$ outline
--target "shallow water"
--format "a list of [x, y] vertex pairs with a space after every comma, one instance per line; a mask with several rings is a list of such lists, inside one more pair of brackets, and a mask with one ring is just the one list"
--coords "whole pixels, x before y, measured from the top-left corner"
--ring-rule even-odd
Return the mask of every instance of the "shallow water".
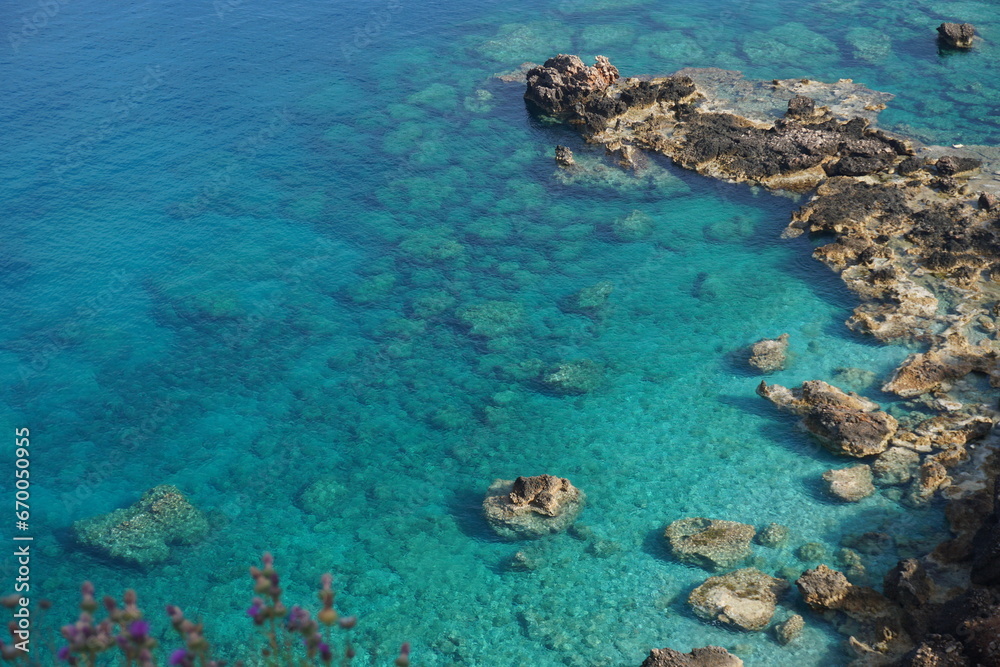
[[[755, 665], [826, 665], [844, 662], [840, 638], [814, 617], [798, 644], [780, 648], [767, 633], [739, 634], [695, 619], [683, 600], [708, 574], [673, 561], [659, 536], [669, 521], [696, 515], [793, 527], [787, 549], [754, 548], [763, 570], [809, 567], [792, 553], [804, 542], [822, 542], [831, 558], [846, 535], [884, 528], [902, 536], [895, 550], [865, 562], [874, 583], [896, 558], [920, 552], [944, 536], [939, 509], [906, 510], [881, 494], [849, 507], [826, 502], [815, 480], [843, 460], [828, 456], [759, 398], [738, 350], [761, 337], [791, 333], [792, 365], [768, 381], [831, 380], [842, 367], [863, 367], [883, 376], [910, 351], [857, 338], [842, 326], [855, 301], [830, 272], [809, 257], [810, 240], [778, 238], [796, 201], [704, 179], [658, 163], [655, 178], [566, 183], [555, 174], [551, 147], [564, 142], [588, 160], [588, 150], [570, 129], [545, 125], [525, 112], [521, 87], [488, 77], [560, 52], [607, 55], [626, 74], [665, 73], [686, 65], [736, 68], [755, 78], [851, 78], [896, 95], [881, 123], [929, 142], [1000, 143], [996, 58], [1000, 10], [990, 3], [802, 3], [744, 0], [700, 7], [678, 2], [442, 3], [377, 2], [362, 6], [301, 0], [274, 7], [260, 0], [141, 3], [125, 8], [79, 0], [61, 5], [34, 33], [17, 29], [39, 6], [15, 2], [0, 10], [4, 159], [0, 355], [4, 378], [0, 417], [7, 427], [28, 425], [33, 435], [35, 585], [70, 616], [78, 582], [89, 577], [103, 594], [135, 586], [152, 619], [168, 600], [209, 621], [208, 635], [226, 656], [250, 635], [248, 566], [266, 549], [274, 552], [293, 601], [310, 601], [320, 572], [335, 571], [339, 608], [359, 615], [359, 665], [383, 661], [408, 639], [418, 665], [638, 665], [651, 647], [727, 646]], [[212, 537], [145, 572], [82, 552], [68, 531], [73, 521], [124, 506], [160, 482], [179, 485], [213, 520]], [[478, 516], [482, 495], [492, 479], [542, 473], [566, 476], [587, 493], [588, 541], [564, 534], [526, 544], [498, 541]], [[590, 358], [605, 370], [600, 390], [564, 398], [540, 392], [530, 379], [541, 365]], [[519, 314], [491, 339], [469, 334], [460, 313], [489, 301], [511, 302]], [[973, 53], [939, 54], [932, 29], [944, 19], [973, 20], [984, 39]], [[564, 311], [564, 298], [602, 280], [615, 284], [606, 309], [594, 317]], [[653, 221], [649, 235], [632, 242], [615, 238], [612, 222], [637, 209]], [[302, 491], [318, 480], [327, 485], [324, 505], [303, 502]], [[509, 567], [519, 550], [539, 565], [528, 573]], [[779, 618], [800, 606], [789, 596]]]

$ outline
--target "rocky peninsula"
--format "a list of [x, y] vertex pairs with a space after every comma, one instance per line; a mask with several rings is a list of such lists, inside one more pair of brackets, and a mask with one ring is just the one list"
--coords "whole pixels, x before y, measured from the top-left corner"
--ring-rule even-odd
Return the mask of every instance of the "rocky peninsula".
[[[713, 69], [687, 69], [663, 78], [624, 77], [603, 55], [590, 67], [573, 55], [559, 55], [527, 71], [526, 101], [538, 112], [576, 126], [588, 142], [604, 146], [611, 159], [623, 169], [642, 171], [652, 152], [705, 176], [806, 197], [783, 234], [789, 237], [809, 233], [827, 240], [813, 255], [836, 272], [860, 301], [846, 325], [883, 342], [903, 342], [919, 346], [886, 380], [881, 390], [900, 397], [913, 412], [898, 420], [869, 399], [816, 380], [791, 389], [762, 382], [758, 394], [801, 418], [800, 425], [828, 450], [861, 464], [827, 476], [830, 489], [846, 501], [863, 497], [872, 485], [906, 487], [894, 496], [911, 505], [944, 496], [954, 537], [923, 558], [902, 561], [886, 575], [882, 592], [852, 585], [842, 574], [823, 565], [801, 576], [795, 584], [806, 603], [844, 633], [859, 665], [1000, 665], [1000, 643], [994, 640], [1000, 622], [1000, 488], [990, 434], [998, 417], [995, 396], [982, 386], [1000, 387], [997, 334], [1000, 305], [1000, 154], [993, 148], [931, 147], [880, 129], [873, 124], [890, 97], [845, 79], [829, 85], [809, 80], [745, 81], [739, 73]], [[560, 170], [580, 170], [568, 148], [555, 149]], [[694, 664], [695, 658], [664, 649], [662, 664]], [[722, 614], [706, 602], [705, 616]], [[646, 663], [661, 664], [658, 652]]]

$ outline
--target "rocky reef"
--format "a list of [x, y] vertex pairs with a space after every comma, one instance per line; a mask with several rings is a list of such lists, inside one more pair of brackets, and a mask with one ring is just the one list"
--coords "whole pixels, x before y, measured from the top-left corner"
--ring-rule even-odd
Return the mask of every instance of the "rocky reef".
[[170, 557], [170, 546], [194, 544], [203, 539], [208, 533], [209, 525], [205, 515], [191, 504], [175, 486], [162, 485], [149, 490], [135, 503], [129, 507], [116, 510], [110, 513], [78, 521], [72, 527], [77, 540], [83, 545], [110, 558], [134, 565], [149, 566], [165, 561]]
[[565, 530], [574, 522], [582, 508], [585, 498], [584, 494], [566, 479], [548, 475], [541, 475], [532, 477], [519, 477], [514, 481], [498, 479], [492, 483], [483, 502], [484, 515], [488, 523], [499, 536], [511, 539], [533, 538]]
[[[1000, 388], [997, 336], [1000, 313], [1000, 162], [996, 150], [983, 147], [934, 147], [878, 129], [874, 123], [890, 97], [844, 79], [830, 85], [808, 80], [745, 81], [738, 72], [686, 69], [666, 77], [625, 77], [603, 56], [591, 67], [575, 56], [561, 54], [528, 71], [525, 99], [536, 111], [576, 126], [588, 142], [604, 145], [613, 163], [638, 175], [648, 168], [644, 150], [666, 156], [678, 165], [713, 178], [783, 191], [805, 198], [784, 233], [785, 238], [810, 233], [825, 241], [812, 254], [839, 275], [860, 302], [846, 323], [849, 328], [883, 342], [902, 342], [918, 347], [885, 381], [881, 391], [904, 399], [911, 412], [897, 418], [871, 400], [816, 380], [791, 389], [762, 382], [757, 394], [801, 418], [800, 425], [831, 453], [862, 460], [859, 465], [826, 473], [828, 489], [843, 500], [858, 500], [881, 486], [885, 495], [913, 506], [944, 495], [947, 516], [955, 536], [922, 559], [905, 559], [886, 575], [882, 592], [852, 584], [845, 575], [822, 564], [800, 576], [795, 584], [804, 602], [845, 634], [856, 665], [1000, 665], [1000, 517], [1000, 501], [992, 483], [1000, 465], [975, 442], [988, 438], [998, 417], [995, 399], [980, 388], [986, 382]], [[708, 519], [688, 519], [671, 525], [667, 534], [676, 557], [713, 569], [738, 566], [754, 532], [715, 545]], [[971, 25], [945, 24], [938, 28], [942, 47], [970, 48], [975, 32]], [[652, 654], [644, 665], [702, 664], [692, 655], [667, 650]], [[862, 368], [841, 375], [861, 390], [873, 385]], [[851, 571], [863, 572], [857, 552], [843, 548], [840, 560]], [[644, 228], [630, 220], [624, 240], [635, 238]], [[766, 349], [761, 366], [773, 367]]]

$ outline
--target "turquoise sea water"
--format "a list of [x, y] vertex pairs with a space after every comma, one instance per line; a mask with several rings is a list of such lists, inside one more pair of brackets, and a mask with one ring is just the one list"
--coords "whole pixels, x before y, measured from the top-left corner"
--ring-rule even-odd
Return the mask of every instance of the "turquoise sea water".
[[[543, 124], [525, 111], [521, 87], [489, 77], [560, 52], [607, 55], [626, 74], [662, 74], [687, 65], [740, 69], [750, 77], [850, 78], [896, 95], [881, 123], [929, 142], [1000, 143], [997, 73], [1000, 10], [992, 3], [743, 0], [713, 3], [623, 1], [374, 3], [245, 0], [136, 2], [123, 7], [89, 0], [43, 4], [14, 0], [0, 8], [0, 120], [4, 135], [0, 358], [4, 374], [0, 422], [32, 430], [34, 586], [70, 619], [79, 581], [89, 577], [103, 594], [134, 586], [153, 620], [168, 601], [208, 620], [208, 636], [226, 656], [250, 636], [248, 565], [272, 550], [293, 601], [311, 602], [321, 572], [334, 571], [340, 609], [360, 616], [358, 664], [386, 664], [402, 641], [413, 642], [415, 665], [638, 665], [651, 647], [727, 646], [753, 665], [821, 666], [846, 662], [838, 636], [813, 617], [800, 643], [780, 648], [768, 634], [737, 633], [699, 621], [683, 601], [708, 574], [672, 560], [659, 536], [667, 522], [692, 515], [792, 527], [786, 549], [754, 548], [758, 566], [768, 571], [813, 566], [792, 553], [803, 542], [821, 542], [832, 557], [846, 535], [887, 529], [901, 536], [890, 553], [864, 559], [874, 583], [897, 557], [920, 552], [945, 536], [939, 509], [907, 510], [880, 494], [850, 506], [828, 503], [817, 486], [819, 474], [844, 462], [823, 453], [759, 398], [738, 350], [761, 337], [790, 332], [794, 362], [768, 381], [831, 380], [840, 367], [863, 367], [883, 376], [910, 351], [854, 337], [842, 324], [855, 302], [832, 274], [809, 257], [811, 240], [778, 238], [797, 202], [694, 176], [658, 162], [652, 178], [565, 183], [556, 176], [551, 147], [561, 142], [590, 157], [571, 129]], [[72, 542], [71, 522], [129, 504], [161, 482], [175, 484], [212, 517], [213, 535], [199, 546], [175, 548], [171, 561], [144, 571], [102, 560]], [[587, 541], [564, 534], [525, 544], [498, 541], [479, 517], [481, 498], [492, 479], [543, 473], [565, 476], [587, 493]], [[604, 369], [604, 386], [584, 396], [562, 397], [540, 392], [530, 377], [540, 365], [590, 358]], [[513, 302], [521, 313], [500, 336], [473, 337], [461, 320], [462, 309], [492, 301]], [[984, 39], [971, 54], [939, 54], [933, 28], [943, 20], [973, 20]], [[595, 318], [563, 310], [565, 297], [602, 280], [616, 285], [605, 310]], [[611, 222], [636, 210], [651, 216], [651, 235], [628, 243], [613, 236]], [[327, 502], [304, 503], [301, 492], [320, 481]], [[525, 573], [510, 566], [518, 550], [538, 565]], [[789, 596], [778, 618], [801, 609]]]

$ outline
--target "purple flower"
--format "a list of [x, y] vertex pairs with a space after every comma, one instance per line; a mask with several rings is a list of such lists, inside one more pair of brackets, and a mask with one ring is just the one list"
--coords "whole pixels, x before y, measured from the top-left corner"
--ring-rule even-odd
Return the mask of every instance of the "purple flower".
[[64, 646], [60, 648], [57, 655], [59, 660], [64, 661], [68, 661], [70, 657], [70, 646]]
[[261, 610], [261, 606], [255, 602], [247, 611], [248, 615], [255, 618], [259, 614]]
[[332, 652], [330, 646], [325, 642], [320, 644], [318, 648], [320, 657], [324, 662], [330, 662], [332, 659]]
[[174, 666], [183, 666], [188, 664], [188, 653], [186, 649], [181, 648], [172, 652], [169, 661], [169, 665]]
[[134, 640], [138, 642], [146, 639], [148, 635], [150, 626], [148, 622], [140, 619], [132, 622], [129, 626], [129, 634], [132, 638]]

